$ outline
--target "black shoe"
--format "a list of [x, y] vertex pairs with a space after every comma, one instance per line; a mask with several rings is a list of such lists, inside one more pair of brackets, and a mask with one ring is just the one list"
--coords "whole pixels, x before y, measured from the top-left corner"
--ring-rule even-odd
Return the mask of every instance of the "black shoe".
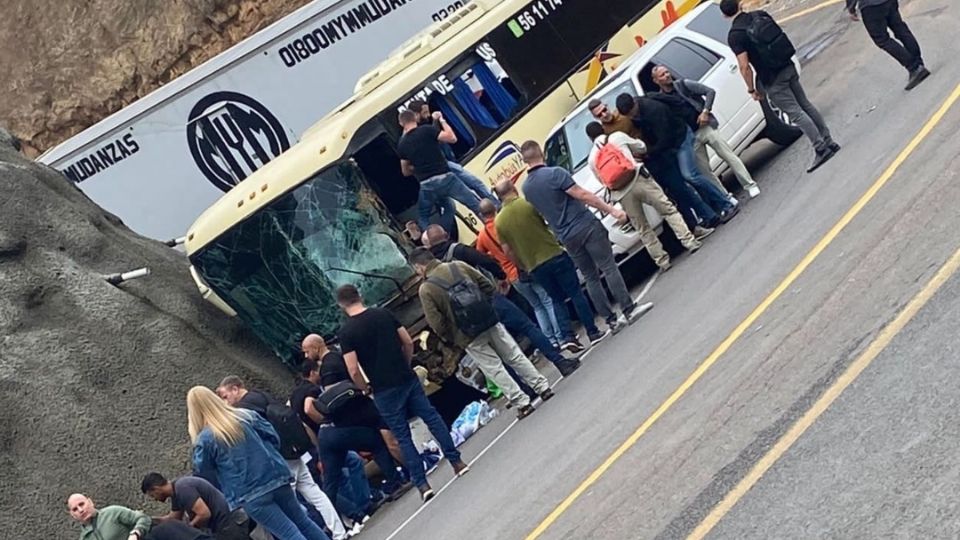
[[554, 397], [555, 395], [554, 391], [552, 389], [548, 388], [543, 392], [539, 395], [542, 401], [547, 401]]
[[835, 155], [836, 152], [832, 150], [827, 146], [825, 149], [816, 153], [816, 156], [814, 161], [810, 168], [808, 168], [807, 173], [811, 173], [820, 167]]
[[702, 228], [710, 230], [715, 229], [721, 222], [719, 217], [716, 217], [711, 220], [707, 221], [707, 220], [702, 221], [700, 225]]
[[610, 329], [605, 331], [599, 331], [594, 334], [587, 334], [592, 347], [610, 335]]
[[841, 150], [841, 146], [837, 143], [836, 142], [831, 140], [828, 144], [828, 148], [835, 153], [839, 152]]
[[555, 365], [558, 370], [562, 376], [567, 377], [571, 375], [581, 366], [581, 362], [579, 360], [565, 359], [564, 360], [556, 363]]
[[529, 404], [517, 410], [517, 419], [520, 420], [524, 419], [535, 411], [535, 408]]
[[395, 488], [388, 493], [385, 498], [381, 499], [381, 501], [387, 501], [392, 502], [397, 500], [408, 491], [412, 489], [413, 485], [411, 481], [407, 481], [406, 483], [400, 484]]
[[559, 347], [561, 351], [568, 352], [572, 354], [579, 354], [583, 352], [586, 348], [577, 340], [573, 339], [565, 342]]
[[426, 485], [418, 487], [421, 497], [422, 501], [425, 503], [435, 497], [435, 493], [429, 485]]
[[721, 212], [719, 216], [720, 223], [724, 224], [728, 222], [734, 218], [740, 211], [739, 205], [735, 205]]
[[908, 82], [904, 89], [908, 91], [911, 90], [917, 86], [930, 75], [930, 71], [922, 65], [910, 72]]
[[617, 316], [614, 316], [609, 319], [605, 320], [610, 332], [614, 335], [618, 334], [626, 325], [622, 322], [621, 322]]

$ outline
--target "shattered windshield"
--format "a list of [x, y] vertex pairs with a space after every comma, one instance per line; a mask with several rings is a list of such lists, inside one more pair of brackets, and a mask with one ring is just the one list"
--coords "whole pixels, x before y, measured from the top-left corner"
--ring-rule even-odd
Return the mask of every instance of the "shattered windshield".
[[335, 290], [340, 284], [357, 284], [368, 305], [382, 304], [401, 292], [397, 288], [414, 275], [412, 269], [407, 265], [399, 234], [389, 227], [386, 211], [375, 196], [361, 181], [361, 171], [351, 162], [345, 162], [321, 172], [232, 228], [194, 255], [191, 261], [212, 289], [235, 310], [264, 342], [271, 346], [281, 358], [292, 361], [299, 356], [299, 342], [306, 333], [314, 332], [327, 336], [332, 335], [341, 323], [342, 315], [335, 301]]

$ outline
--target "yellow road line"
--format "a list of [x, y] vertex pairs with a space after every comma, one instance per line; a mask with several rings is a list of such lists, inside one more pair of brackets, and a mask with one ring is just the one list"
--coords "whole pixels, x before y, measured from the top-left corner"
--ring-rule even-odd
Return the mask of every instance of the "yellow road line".
[[737, 503], [829, 407], [836, 399], [872, 362], [892, 341], [934, 295], [937, 291], [960, 267], [960, 251], [958, 249], [923, 288], [892, 321], [881, 331], [870, 345], [824, 393], [813, 405], [754, 466], [748, 473], [721, 501], [689, 536], [687, 540], [699, 540], [705, 537]]
[[821, 3], [802, 10], [777, 20], [778, 25], [795, 19], [799, 18], [829, 6], [842, 3], [846, 0], [827, 0]]
[[524, 540], [534, 540], [538, 538], [588, 489], [654, 425], [712, 366], [795, 281], [857, 215], [888, 181], [940, 121], [960, 96], [960, 85], [958, 85], [940, 107], [881, 175], [860, 198], [817, 243], [776, 287], [716, 348], [627, 439], [608, 456], [605, 460], [526, 536]]

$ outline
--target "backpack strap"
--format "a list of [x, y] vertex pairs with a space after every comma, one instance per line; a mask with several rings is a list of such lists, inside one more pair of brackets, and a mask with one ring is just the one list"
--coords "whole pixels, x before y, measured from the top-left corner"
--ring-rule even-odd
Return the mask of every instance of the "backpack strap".
[[450, 244], [443, 258], [443, 262], [450, 262], [454, 261], [454, 252], [459, 243], [454, 242]]

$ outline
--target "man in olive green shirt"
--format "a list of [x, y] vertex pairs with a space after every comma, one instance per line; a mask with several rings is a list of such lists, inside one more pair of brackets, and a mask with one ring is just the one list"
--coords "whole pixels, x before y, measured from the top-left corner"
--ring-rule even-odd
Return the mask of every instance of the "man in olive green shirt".
[[108, 506], [99, 511], [90, 498], [82, 494], [74, 494], [69, 497], [67, 502], [70, 515], [81, 524], [80, 540], [144, 540], [151, 527], [151, 518], [144, 513], [120, 506]]
[[582, 292], [576, 269], [572, 261], [549, 229], [540, 213], [527, 201], [520, 197], [515, 185], [509, 180], [504, 180], [494, 187], [503, 207], [495, 219], [495, 227], [503, 251], [519, 269], [530, 274], [547, 292], [555, 303], [557, 321], [564, 338], [563, 349], [583, 349], [573, 329], [566, 307], [566, 299], [571, 300], [580, 320], [594, 344], [608, 334], [609, 330], [601, 333], [595, 323], [595, 314]]

